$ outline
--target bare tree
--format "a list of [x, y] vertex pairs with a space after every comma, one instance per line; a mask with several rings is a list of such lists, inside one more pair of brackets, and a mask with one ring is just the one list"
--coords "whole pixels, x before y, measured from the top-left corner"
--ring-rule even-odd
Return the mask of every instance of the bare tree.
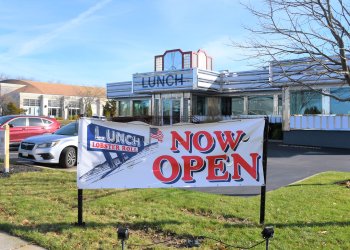
[[106, 96], [105, 91], [103, 88], [99, 87], [95, 87], [81, 86], [77, 94], [77, 96], [80, 96], [83, 103], [83, 113], [85, 114], [88, 108], [92, 106], [91, 105], [95, 103], [101, 98], [105, 98]]
[[3, 115], [3, 112], [6, 108], [6, 106], [9, 101], [7, 97], [8, 96], [0, 96], [0, 115]]
[[8, 76], [6, 74], [2, 73], [0, 73], [0, 81], [7, 79], [8, 79]]
[[344, 98], [324, 92], [316, 88], [314, 84], [323, 82], [340, 83], [344, 86], [350, 86], [350, 5], [348, 0], [265, 0], [264, 10], [258, 10], [249, 5], [246, 6], [252, 15], [258, 18], [259, 24], [255, 27], [245, 27], [250, 33], [250, 38], [244, 43], [238, 44], [233, 41], [233, 46], [245, 49], [249, 49], [252, 52], [251, 57], [258, 58], [264, 63], [269, 62], [273, 73], [271, 81], [279, 83], [284, 83], [301, 85], [324, 95], [330, 96], [340, 101], [350, 101], [349, 95]]

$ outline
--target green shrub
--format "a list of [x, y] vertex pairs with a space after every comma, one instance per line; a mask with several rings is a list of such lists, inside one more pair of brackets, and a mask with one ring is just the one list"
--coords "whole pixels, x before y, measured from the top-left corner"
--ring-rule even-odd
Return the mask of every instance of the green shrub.
[[268, 137], [269, 139], [278, 140], [282, 140], [283, 138], [282, 125], [281, 123], [278, 123], [274, 124], [269, 124], [269, 133]]

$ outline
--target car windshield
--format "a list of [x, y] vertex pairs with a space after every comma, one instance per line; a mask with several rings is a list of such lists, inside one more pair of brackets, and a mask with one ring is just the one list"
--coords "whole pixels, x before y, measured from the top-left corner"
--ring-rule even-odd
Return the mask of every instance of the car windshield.
[[78, 122], [73, 122], [64, 126], [55, 132], [54, 134], [61, 135], [74, 136], [78, 135]]
[[6, 122], [13, 117], [9, 116], [3, 116], [1, 117], [0, 118], [0, 125], [4, 124]]

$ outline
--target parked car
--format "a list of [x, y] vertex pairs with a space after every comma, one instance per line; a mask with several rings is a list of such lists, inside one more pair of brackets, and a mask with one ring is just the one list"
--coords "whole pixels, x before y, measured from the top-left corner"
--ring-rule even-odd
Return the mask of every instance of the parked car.
[[70, 168], [76, 165], [77, 161], [78, 135], [78, 122], [72, 122], [57, 130], [54, 134], [37, 136], [30, 137], [22, 141], [19, 148], [18, 155], [19, 158], [33, 160], [31, 161], [42, 163], [47, 163], [58, 164], [62, 167], [66, 168]]
[[46, 134], [50, 134], [54, 132], [60, 128], [60, 123], [53, 118], [37, 116], [17, 115], [9, 115], [0, 117], [0, 130], [4, 130], [4, 125], [8, 124], [10, 128], [10, 145], [18, 145], [22, 140], [31, 136]]

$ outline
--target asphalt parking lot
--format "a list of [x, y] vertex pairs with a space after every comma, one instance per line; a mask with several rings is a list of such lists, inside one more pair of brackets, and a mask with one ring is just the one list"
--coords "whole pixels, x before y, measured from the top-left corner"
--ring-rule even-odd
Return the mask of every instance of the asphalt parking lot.
[[[269, 142], [268, 147], [267, 172], [267, 190], [273, 190], [282, 187], [311, 176], [321, 172], [330, 171], [343, 171], [350, 172], [350, 149], [335, 149], [284, 145], [279, 142]], [[195, 190], [203, 192], [230, 195], [237, 195], [248, 196], [260, 194], [260, 187], [211, 187], [209, 188], [192, 188]], [[43, 168], [54, 169], [68, 171], [76, 171], [76, 167], [68, 170], [59, 168], [59, 167], [46, 164], [33, 164]], [[11, 151], [11, 158], [15, 160], [17, 157], [17, 151]], [[19, 163], [31, 164], [30, 162], [19, 160]]]
[[[343, 171], [350, 172], [350, 149], [335, 149], [284, 145], [280, 142], [269, 142], [268, 147], [267, 170], [267, 191], [273, 190], [293, 183], [322, 172], [329, 171]], [[214, 188], [196, 188], [196, 190], [212, 193], [231, 195], [237, 195], [248, 196], [260, 194], [260, 187], [216, 187]]]

